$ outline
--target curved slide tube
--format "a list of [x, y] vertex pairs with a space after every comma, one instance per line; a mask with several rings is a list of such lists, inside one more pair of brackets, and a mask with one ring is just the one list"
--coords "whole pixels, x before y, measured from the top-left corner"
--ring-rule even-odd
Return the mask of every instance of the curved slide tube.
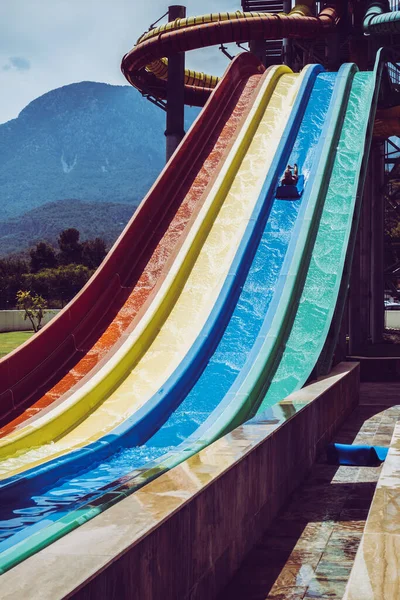
[[[277, 67], [270, 70], [245, 126], [232, 149], [231, 157], [217, 179], [207, 201], [198, 215], [199, 227], [193, 227], [181, 250], [184, 259], [176, 258], [171, 273], [172, 284], [167, 278], [164, 283], [167, 291], [174, 288], [175, 296], [159, 303], [159, 312], [143, 319], [136, 329], [141, 335], [119, 362], [112, 361], [103, 382], [93, 386], [88, 394], [74, 403], [73, 396], [56, 410], [35, 421], [35, 428], [28, 428], [6, 437], [0, 447], [2, 454], [19, 451], [17, 455], [1, 462], [2, 475], [12, 474], [95, 440], [128, 417], [152, 395], [177, 365], [199, 333], [199, 325], [209, 312], [208, 307], [215, 302], [251, 213], [254, 202], [262, 185], [265, 171], [270, 163], [290, 109], [290, 101], [278, 113], [273, 108], [275, 97], [284, 98], [296, 93], [295, 75], [293, 84], [285, 87], [280, 81], [281, 75], [288, 71], [288, 67]], [[102, 396], [101, 385], [106, 386], [106, 394], [112, 393], [94, 410]], [[182, 272], [178, 278], [174, 274], [179, 268]], [[45, 442], [51, 440], [56, 442], [44, 447]], [[91, 414], [83, 421], [84, 415], [91, 410]], [[116, 389], [112, 389], [122, 380]]]
[[364, 33], [371, 35], [380, 35], [400, 33], [400, 11], [391, 11], [389, 3], [387, 0], [372, 0], [369, 4], [363, 20], [363, 27]]
[[[294, 9], [289, 15], [261, 13], [219, 13], [184, 19], [179, 19], [150, 31], [139, 39], [137, 45], [123, 59], [121, 68], [124, 75], [129, 82], [143, 93], [153, 95], [159, 98], [166, 98], [165, 65], [160, 65], [160, 59], [172, 54], [204, 47], [233, 42], [245, 42], [255, 39], [273, 39], [294, 37], [313, 38], [324, 35], [335, 27], [340, 16], [335, 6], [326, 6], [317, 17], [310, 16], [310, 9], [302, 4]], [[203, 74], [186, 71], [185, 102], [192, 105], [203, 106], [218, 78]]]
[[[163, 279], [163, 270], [184, 241], [191, 220], [203, 203], [208, 189], [220, 170], [256, 95], [262, 68], [254, 56], [243, 54], [233, 61], [207, 105], [194, 124], [180, 147], [151, 190], [96, 274], [80, 293], [55, 319], [28, 342], [0, 361], [0, 421], [15, 416], [12, 423], [1, 430], [3, 435], [17, 429], [49, 405], [64, 399], [67, 391], [85, 378], [124, 334], [131, 329]], [[153, 223], [160, 221], [155, 229]]]
[[[286, 150], [286, 154], [281, 155], [279, 160], [274, 159], [274, 165], [272, 169], [276, 175], [272, 178], [270, 176], [264, 187], [275, 189], [277, 185], [279, 176], [284, 169], [288, 155]], [[320, 67], [315, 67], [308, 78], [305, 84], [305, 89], [300, 103], [296, 101], [297, 108], [295, 110], [300, 114], [304, 110], [311, 87], [316, 74], [320, 69]], [[283, 140], [280, 144], [279, 150], [277, 154], [281, 154], [282, 145], [290, 150], [290, 148], [293, 144], [293, 132], [295, 132], [299, 125], [297, 116], [297, 119], [293, 119], [290, 128], [292, 132], [291, 135], [285, 135]], [[39, 478], [36, 478], [36, 481], [28, 480], [29, 475], [27, 473], [26, 485], [37, 483]], [[259, 202], [262, 206], [265, 193], [263, 190]], [[43, 474], [42, 485], [46, 480], [46, 475], [43, 470]], [[59, 476], [64, 477], [63, 471], [60, 471]], [[88, 480], [93, 482], [93, 478], [89, 475]], [[306, 117], [307, 122], [309, 120], [310, 116], [309, 113]], [[46, 521], [42, 522], [42, 526], [46, 526]], [[18, 486], [18, 494], [22, 491]], [[258, 269], [257, 265], [255, 265], [256, 272]], [[2, 501], [4, 501], [4, 496], [2, 496]], [[271, 190], [268, 194], [271, 195]], [[48, 480], [45, 484], [48, 485]], [[49, 498], [50, 500], [51, 494], [50, 493]]]

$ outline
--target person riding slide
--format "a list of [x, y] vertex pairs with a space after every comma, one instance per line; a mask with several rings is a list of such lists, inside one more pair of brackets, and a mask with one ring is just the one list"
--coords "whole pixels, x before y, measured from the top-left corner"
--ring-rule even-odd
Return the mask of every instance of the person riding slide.
[[283, 185], [296, 185], [298, 181], [298, 167], [296, 163], [295, 162], [294, 167], [287, 165], [284, 175], [281, 181], [282, 186]]

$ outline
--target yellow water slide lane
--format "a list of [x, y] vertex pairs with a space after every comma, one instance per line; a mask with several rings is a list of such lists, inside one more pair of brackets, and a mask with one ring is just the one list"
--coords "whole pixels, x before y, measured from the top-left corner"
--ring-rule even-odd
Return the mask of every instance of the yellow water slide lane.
[[226, 278], [286, 124], [303, 75], [293, 74], [284, 65], [269, 70], [257, 98], [221, 172], [153, 303], [138, 326], [104, 368], [67, 400], [28, 426], [3, 438], [0, 445], [0, 478], [9, 477], [99, 439], [131, 415], [157, 391], [176, 368], [195, 340], [205, 323]]

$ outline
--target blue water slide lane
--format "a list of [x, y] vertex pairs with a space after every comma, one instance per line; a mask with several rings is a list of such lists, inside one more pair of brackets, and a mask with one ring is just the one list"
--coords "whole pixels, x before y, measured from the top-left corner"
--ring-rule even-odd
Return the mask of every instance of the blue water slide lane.
[[[14, 507], [13, 513], [22, 515], [29, 514], [29, 518], [34, 519], [33, 513], [40, 512], [38, 505], [47, 506], [48, 502], [45, 496], [36, 496], [37, 507], [15, 507], [16, 499], [31, 494], [39, 494], [55, 481], [61, 483], [69, 476], [72, 469], [74, 473], [87, 469], [88, 461], [92, 465], [110, 454], [125, 446], [143, 443], [168, 417], [199, 376], [216, 346], [219, 338], [226, 326], [227, 302], [233, 303], [231, 297], [237, 302], [237, 297], [242, 291], [243, 283], [253, 259], [270, 212], [271, 205], [273, 201], [289, 212], [297, 214], [299, 204], [274, 200], [274, 194], [294, 144], [317, 77], [323, 70], [318, 64], [307, 69], [287, 126], [268, 175], [261, 192], [250, 223], [222, 293], [200, 336], [178, 369], [167, 382], [144, 407], [129, 419], [98, 442], [41, 466], [30, 470], [21, 475], [3, 481], [0, 487], [0, 498], [7, 503], [8, 509], [0, 511], [3, 515]], [[7, 529], [11, 531], [16, 529], [7, 527], [7, 520], [0, 523], [3, 540], [7, 535]], [[66, 504], [77, 498], [71, 498], [71, 485], [68, 481], [69, 490], [62, 496]], [[61, 500], [61, 494], [57, 494], [55, 502], [59, 511]], [[215, 321], [226, 321], [216, 329]], [[94, 476], [91, 480], [90, 492], [93, 491]], [[141, 462], [145, 464], [148, 457], [142, 456]], [[164, 454], [165, 450], [163, 445], [158, 454]], [[0, 550], [4, 549], [4, 541], [0, 546]], [[31, 526], [36, 530], [39, 523]], [[15, 520], [21, 521], [21, 515]]]

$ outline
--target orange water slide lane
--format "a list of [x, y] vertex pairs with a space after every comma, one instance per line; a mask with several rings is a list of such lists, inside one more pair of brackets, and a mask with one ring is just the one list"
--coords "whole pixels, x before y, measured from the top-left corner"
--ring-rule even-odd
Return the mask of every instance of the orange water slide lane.
[[[182, 243], [215, 178], [247, 115], [257, 94], [263, 68], [255, 57], [249, 54], [242, 54], [230, 65], [224, 77], [189, 133], [116, 243], [105, 263], [105, 267], [112, 261], [117, 269], [101, 267], [95, 276], [73, 302], [52, 322], [28, 342], [0, 362], [0, 415], [4, 424], [0, 431], [1, 437], [24, 425], [48, 407], [60, 403], [88, 379], [107, 359], [112, 351], [116, 349], [126, 333], [132, 330], [161, 284], [168, 267]], [[59, 337], [59, 347], [40, 354], [35, 362], [35, 352], [44, 348], [52, 334]], [[150, 224], [140, 217], [146, 207], [152, 203], [159, 205], [149, 212]], [[29, 363], [28, 368], [17, 370], [20, 361]], [[77, 311], [75, 305], [83, 300], [83, 311]], [[89, 294], [94, 302], [92, 310], [87, 298]], [[139, 227], [145, 230], [145, 235], [138, 235]], [[72, 337], [73, 345], [64, 342]], [[122, 244], [124, 253], [118, 252]], [[63, 318], [67, 325], [59, 323]], [[118, 286], [114, 281], [117, 274]], [[92, 285], [95, 293], [90, 294]], [[96, 303], [96, 294], [100, 296]]]

